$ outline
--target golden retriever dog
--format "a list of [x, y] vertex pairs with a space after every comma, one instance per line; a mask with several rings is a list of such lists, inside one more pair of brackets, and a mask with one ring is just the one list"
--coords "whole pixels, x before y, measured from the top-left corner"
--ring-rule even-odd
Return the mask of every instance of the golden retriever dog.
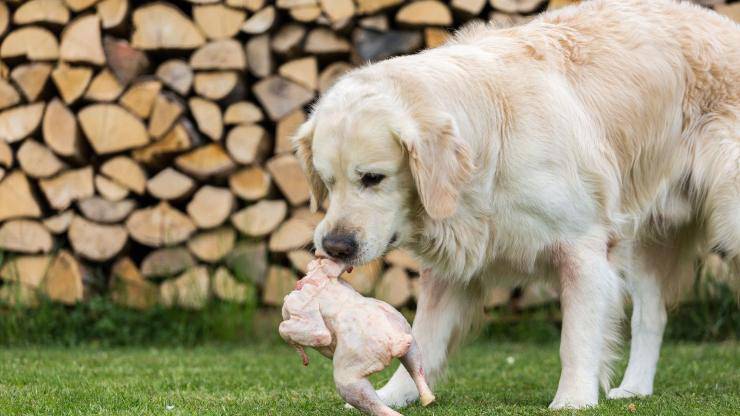
[[[401, 246], [413, 251], [424, 267], [413, 332], [422, 349], [424, 370], [433, 381], [442, 373], [448, 350], [480, 313], [485, 286], [537, 278], [553, 280], [559, 287], [562, 307], [561, 374], [551, 409], [596, 406], [601, 385], [612, 399], [651, 394], [666, 316], [665, 302], [680, 273], [692, 273], [692, 263], [701, 250], [719, 252], [736, 265], [740, 262], [740, 25], [698, 6], [664, 0], [596, 0], [545, 14], [526, 25], [502, 30], [483, 25], [467, 28], [439, 48], [368, 65], [344, 75], [316, 104], [307, 122], [298, 131], [293, 141], [311, 184], [314, 207], [328, 197], [329, 209], [314, 233], [317, 249], [351, 264], [361, 264], [383, 255], [389, 248]], [[609, 390], [609, 369], [622, 315], [623, 286], [633, 299], [632, 340], [629, 365], [620, 387]], [[414, 383], [402, 366], [378, 393], [383, 402], [398, 408], [418, 399]]]

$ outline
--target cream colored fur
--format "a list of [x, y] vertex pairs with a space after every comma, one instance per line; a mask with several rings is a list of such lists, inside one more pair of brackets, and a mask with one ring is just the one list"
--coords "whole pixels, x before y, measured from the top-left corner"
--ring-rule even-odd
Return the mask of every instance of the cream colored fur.
[[[690, 270], [696, 253], [716, 249], [740, 264], [740, 26], [700, 7], [661, 0], [596, 0], [541, 16], [525, 26], [503, 29], [480, 25], [465, 29], [443, 47], [370, 65], [347, 74], [319, 100], [310, 118], [295, 137], [296, 148], [311, 181], [316, 202], [328, 195], [330, 209], [314, 235], [318, 249], [325, 234], [339, 230], [352, 234], [359, 241], [359, 253], [351, 262], [360, 264], [381, 256], [393, 244], [412, 249], [425, 265], [414, 332], [424, 354], [425, 371], [433, 379], [441, 374], [449, 347], [480, 312], [482, 287], [504, 281], [546, 278], [559, 285], [564, 316], [561, 348], [562, 374], [551, 408], [585, 407], [597, 404], [599, 382], [608, 389], [609, 366], [621, 316], [623, 277], [634, 300], [633, 339], [629, 367], [621, 386], [608, 392], [611, 398], [650, 394], [665, 320], [665, 301], [676, 274]], [[402, 368], [378, 394], [388, 405], [401, 406], [416, 399], [416, 389]], [[359, 177], [368, 172], [387, 176], [378, 186], [363, 188]]]

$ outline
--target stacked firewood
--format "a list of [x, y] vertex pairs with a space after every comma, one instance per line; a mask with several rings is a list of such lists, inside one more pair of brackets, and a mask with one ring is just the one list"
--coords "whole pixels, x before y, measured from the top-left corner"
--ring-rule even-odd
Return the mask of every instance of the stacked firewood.
[[[241, 303], [258, 293], [263, 304], [279, 305], [311, 258], [312, 231], [322, 215], [308, 211], [309, 187], [289, 144], [289, 137], [305, 119], [307, 106], [347, 70], [356, 65], [441, 44], [451, 30], [473, 19], [492, 19], [500, 24], [519, 24], [542, 10], [575, 2], [562, 0], [418, 0], [193, 0], [183, 1], [75, 0], [0, 1], [0, 278], [0, 300], [33, 306], [40, 296], [71, 305], [95, 293], [107, 293], [116, 301], [134, 308], [147, 308], [157, 303], [198, 309], [214, 298]], [[419, 265], [406, 253], [394, 250], [383, 260], [358, 268], [346, 277], [362, 294], [372, 294], [400, 308], [414, 299]], [[509, 301], [508, 289], [491, 293], [491, 304]], [[717, 6], [737, 17], [738, 4]]]

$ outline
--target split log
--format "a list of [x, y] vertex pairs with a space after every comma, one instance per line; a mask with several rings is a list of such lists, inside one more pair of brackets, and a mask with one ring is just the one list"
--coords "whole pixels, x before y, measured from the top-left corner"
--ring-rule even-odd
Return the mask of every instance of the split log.
[[82, 155], [82, 146], [76, 120], [72, 112], [58, 99], [54, 98], [47, 106], [42, 123], [42, 130], [44, 141], [51, 150], [60, 156], [77, 159], [81, 159]]
[[143, 147], [134, 150], [132, 153], [133, 158], [139, 162], [149, 165], [155, 165], [160, 164], [166, 161], [173, 155], [189, 149], [193, 147], [193, 142], [191, 138], [190, 130], [185, 122], [181, 121], [172, 128], [162, 139]]
[[404, 269], [396, 267], [392, 267], [385, 272], [375, 288], [374, 295], [379, 300], [386, 302], [392, 306], [398, 308], [406, 304], [411, 297], [411, 290], [409, 277]]
[[352, 273], [346, 273], [342, 275], [342, 279], [346, 281], [356, 290], [363, 295], [367, 296], [372, 294], [374, 288], [382, 272], [382, 261], [378, 259], [361, 266], [355, 267]]
[[95, 196], [78, 201], [77, 205], [81, 213], [89, 220], [100, 223], [114, 224], [124, 221], [128, 216], [137, 206], [136, 201], [129, 199], [125, 199], [118, 201], [110, 201], [101, 197]]
[[214, 41], [207, 44], [198, 49], [190, 58], [190, 65], [193, 69], [202, 70], [235, 70], [242, 71], [246, 69], [246, 60], [245, 51], [239, 42], [233, 39], [224, 39], [222, 40]]
[[157, 69], [156, 73], [157, 77], [169, 87], [181, 95], [187, 95], [192, 85], [194, 76], [192, 69], [185, 61], [174, 59], [163, 62]]
[[266, 165], [268, 171], [283, 194], [293, 206], [301, 205], [307, 202], [310, 198], [310, 188], [308, 182], [297, 158], [291, 154], [284, 154], [271, 158]]
[[277, 122], [276, 131], [276, 136], [274, 153], [278, 154], [282, 153], [293, 152], [293, 146], [291, 140], [292, 136], [296, 133], [297, 129], [306, 121], [306, 113], [301, 109], [294, 111], [281, 119]]
[[49, 232], [56, 235], [65, 233], [71, 223], [72, 219], [74, 216], [74, 210], [68, 210], [61, 213], [51, 217], [46, 218], [42, 222]]
[[10, 21], [10, 13], [7, 4], [4, 2], [0, 2], [0, 37], [2, 37], [5, 33], [8, 28]]
[[5, 174], [5, 168], [1, 167], [0, 168], [0, 181], [4, 178]]
[[119, 201], [125, 198], [129, 195], [129, 190], [102, 175], [96, 175], [94, 181], [97, 192], [106, 199], [110, 201]]
[[320, 0], [321, 7], [325, 13], [332, 22], [336, 22], [353, 17], [355, 13], [355, 6], [352, 0]]
[[101, 25], [103, 29], [113, 29], [123, 25], [129, 10], [129, 0], [103, 0], [96, 4], [97, 13], [101, 20]]
[[182, 308], [195, 310], [202, 309], [207, 304], [209, 297], [209, 291], [210, 283], [207, 268], [201, 267], [192, 268], [173, 280], [176, 297], [176, 304]]
[[400, 4], [404, 2], [404, 0], [356, 0], [358, 7], [358, 14], [374, 14], [378, 12], [386, 9]]
[[313, 100], [314, 96], [314, 92], [305, 88], [300, 85], [277, 76], [272, 76], [263, 79], [254, 85], [253, 90], [254, 94], [265, 109], [272, 120], [277, 121], [293, 111], [304, 106]]
[[340, 77], [353, 68], [350, 64], [343, 62], [335, 62], [326, 67], [321, 73], [318, 80], [318, 87], [320, 92], [323, 93], [329, 89], [338, 79]]
[[184, 110], [183, 106], [179, 100], [173, 95], [164, 93], [159, 95], [155, 100], [154, 106], [149, 120], [148, 131], [151, 136], [155, 138], [160, 138], [169, 131], [172, 126], [182, 114]]
[[199, 259], [204, 262], [213, 263], [220, 260], [234, 248], [236, 237], [236, 233], [232, 227], [221, 227], [215, 229], [202, 232], [189, 239], [187, 243], [188, 249]]
[[279, 67], [278, 72], [283, 77], [311, 90], [316, 90], [318, 86], [318, 64], [315, 57], [307, 57], [290, 61]]
[[44, 102], [15, 107], [0, 112], [0, 140], [4, 140], [8, 143], [13, 143], [24, 139], [35, 132], [38, 127], [39, 127], [44, 110]]
[[197, 178], [202, 179], [214, 176], [219, 176], [227, 174], [234, 169], [235, 165], [220, 145], [214, 143], [197, 148], [187, 153], [177, 157], [175, 161], [176, 166], [187, 173]]
[[434, 48], [442, 45], [447, 42], [450, 36], [450, 33], [444, 29], [440, 28], [428, 27], [430, 28], [425, 28], [424, 33], [425, 44], [427, 48]]
[[169, 167], [161, 171], [147, 182], [146, 188], [151, 195], [161, 200], [175, 200], [183, 198], [191, 192], [195, 186], [195, 182], [189, 177]]
[[287, 256], [292, 266], [297, 270], [304, 276], [308, 272], [308, 264], [315, 259], [314, 255], [308, 251], [303, 249], [299, 249], [288, 252]]
[[128, 236], [125, 228], [120, 225], [104, 225], [91, 222], [76, 215], [72, 220], [68, 232], [68, 238], [75, 253], [84, 258], [98, 262], [106, 261], [117, 255], [123, 248], [126, 243]]
[[228, 125], [235, 124], [250, 124], [257, 123], [263, 120], [262, 110], [254, 104], [248, 101], [240, 101], [229, 105], [224, 114], [224, 124]]
[[231, 7], [241, 8], [246, 9], [250, 11], [255, 12], [263, 8], [266, 0], [226, 0], [226, 4]]
[[268, 262], [266, 245], [262, 242], [241, 242], [225, 257], [225, 265], [234, 273], [236, 278], [243, 282], [250, 281], [257, 285], [261, 286], [266, 278], [268, 267]]
[[147, 119], [150, 115], [156, 98], [160, 93], [162, 86], [161, 82], [154, 80], [145, 80], [132, 85], [123, 95], [119, 101], [122, 106], [137, 116], [143, 119]]
[[274, 24], [276, 16], [276, 12], [274, 6], [267, 6], [248, 18], [241, 27], [241, 30], [246, 33], [253, 35], [261, 34], [269, 30]]
[[42, 252], [47, 253], [51, 250], [53, 243], [52, 237], [48, 230], [39, 222], [31, 220], [21, 219], [6, 221], [0, 228], [0, 249], [15, 252], [26, 253], [30, 254]]
[[103, 39], [103, 46], [108, 66], [115, 75], [116, 79], [123, 85], [127, 85], [132, 81], [145, 73], [149, 66], [149, 59], [145, 53], [132, 47], [128, 41], [107, 36]]
[[210, 101], [198, 97], [194, 97], [189, 100], [189, 108], [195, 120], [199, 130], [214, 141], [220, 141], [223, 134], [223, 123], [221, 111], [218, 105]]
[[487, 0], [452, 0], [451, 4], [452, 8], [469, 16], [475, 16], [479, 15], [485, 6]]
[[231, 192], [240, 198], [249, 201], [255, 201], [266, 197], [269, 192], [271, 185], [271, 176], [259, 166], [248, 167], [234, 173], [229, 176], [229, 185]]
[[315, 22], [321, 15], [321, 8], [315, 5], [307, 5], [305, 6], [300, 6], [294, 7], [289, 9], [290, 16], [294, 20], [305, 23]]
[[140, 165], [130, 158], [125, 156], [117, 156], [105, 162], [100, 168], [100, 172], [120, 185], [130, 190], [139, 195], [143, 195], [146, 189], [147, 179], [146, 173]]
[[141, 264], [141, 273], [148, 278], [168, 277], [173, 276], [196, 265], [195, 260], [187, 249], [180, 247], [168, 248], [160, 249], [150, 252], [144, 259]]
[[240, 10], [227, 7], [221, 4], [208, 4], [210, 5], [197, 6], [193, 7], [193, 17], [196, 24], [208, 39], [223, 39], [235, 37], [239, 31], [246, 18], [246, 13]]
[[370, 30], [359, 29], [354, 32], [353, 39], [355, 46], [355, 53], [364, 61], [377, 61], [401, 54], [411, 53], [422, 47], [423, 40], [421, 34], [416, 31], [410, 31], [390, 30], [386, 32], [378, 32]]
[[31, 63], [17, 66], [10, 72], [10, 77], [18, 86], [28, 102], [32, 102], [37, 100], [44, 90], [52, 70], [52, 65], [45, 63]]
[[420, 269], [419, 263], [410, 253], [405, 250], [401, 249], [394, 249], [387, 253], [384, 258], [386, 262], [395, 267], [401, 268], [418, 273], [419, 273]]
[[2, 266], [0, 270], [0, 279], [9, 282], [18, 282], [30, 288], [38, 288], [41, 284], [46, 274], [52, 259], [50, 255], [24, 255], [20, 256], [16, 256], [7, 260]]
[[486, 290], [484, 304], [484, 308], [490, 309], [508, 304], [511, 297], [511, 291], [510, 289], [494, 287]]
[[62, 63], [52, 71], [52, 79], [64, 102], [69, 105], [72, 104], [83, 95], [92, 77], [93, 72], [90, 68], [84, 67], [72, 67]]
[[131, 214], [126, 222], [126, 227], [131, 237], [139, 243], [152, 247], [158, 247], [174, 245], [182, 242], [188, 239], [195, 231], [195, 226], [188, 216], [173, 208], [167, 202], [161, 202], [156, 206], [148, 208], [139, 209]]
[[207, 99], [215, 101], [226, 100], [232, 96], [236, 96], [241, 88], [239, 77], [235, 72], [227, 71], [219, 71], [217, 72], [204, 72], [196, 73], [194, 77], [194, 89], [197, 94]]
[[[718, 4], [713, 7], [715, 11], [728, 17], [737, 23], [740, 23], [740, 4], [736, 3], [730, 4]], [[575, 3], [576, 1], [571, 0], [570, 3]]]
[[5, 38], [0, 46], [0, 58], [6, 58], [25, 57], [29, 60], [34, 61], [47, 61], [56, 60], [59, 56], [59, 46], [56, 37], [49, 30], [35, 26], [25, 26], [9, 33]]
[[359, 26], [366, 29], [369, 29], [381, 32], [384, 32], [390, 29], [388, 18], [386, 15], [379, 15], [371, 16], [363, 18], [359, 22]]
[[543, 4], [545, 0], [489, 0], [491, 6], [497, 10], [507, 13], [514, 14], [527, 14], [533, 12]]
[[319, 3], [319, 0], [277, 0], [276, 7], [280, 9], [289, 9], [300, 6], [311, 5], [315, 5]]
[[258, 125], [254, 124], [252, 125], [240, 125], [233, 128], [228, 134], [226, 140], [226, 148], [233, 159], [237, 162], [243, 164], [251, 164], [264, 159], [270, 151], [270, 141], [266, 130]]
[[265, 304], [271, 306], [278, 306], [282, 305], [284, 297], [292, 291], [295, 287], [297, 280], [294, 272], [287, 268], [279, 266], [270, 266], [264, 286], [263, 297], [262, 299]]
[[271, 252], [285, 252], [307, 247], [313, 240], [314, 225], [302, 219], [293, 217], [281, 224], [278, 229], [271, 234], [268, 246]]
[[207, 185], [198, 190], [188, 205], [186, 209], [196, 226], [204, 229], [216, 227], [224, 223], [231, 213], [235, 204], [234, 197], [228, 189], [215, 187]]
[[445, 4], [437, 0], [422, 0], [410, 3], [400, 9], [396, 16], [396, 21], [401, 24], [414, 26], [429, 25], [448, 26], [452, 24], [452, 14]]
[[41, 208], [31, 192], [31, 186], [23, 172], [17, 170], [7, 174], [0, 183], [0, 221], [4, 221], [9, 219], [26, 217], [37, 218], [41, 216]]
[[272, 50], [281, 55], [292, 55], [299, 52], [300, 46], [306, 34], [306, 30], [304, 26], [296, 24], [288, 24], [281, 27], [273, 36], [271, 42], [271, 46]]
[[19, 103], [21, 100], [20, 94], [18, 92], [7, 80], [0, 78], [0, 110], [13, 106]]
[[217, 298], [226, 301], [238, 303], [243, 303], [250, 297], [254, 294], [249, 290], [249, 286], [236, 280], [228, 269], [222, 266], [217, 269], [212, 279], [212, 286], [214, 294]]
[[46, 147], [34, 140], [29, 139], [25, 141], [18, 151], [17, 156], [20, 167], [28, 176], [36, 178], [47, 178], [57, 174], [67, 166], [61, 161]]
[[268, 34], [252, 37], [248, 40], [245, 47], [248, 67], [249, 71], [256, 77], [263, 78], [271, 74], [273, 69], [274, 64], [272, 54], [270, 48], [270, 38]]
[[100, 0], [64, 0], [68, 7], [75, 12], [79, 12], [84, 10], [92, 6]]
[[313, 54], [323, 55], [330, 54], [342, 54], [349, 53], [351, 49], [351, 46], [349, 42], [332, 31], [324, 28], [316, 28], [309, 32], [304, 47], [306, 53]]
[[254, 204], [235, 213], [231, 217], [231, 222], [241, 233], [251, 237], [261, 237], [269, 234], [278, 227], [285, 217], [287, 213], [287, 204], [282, 200], [263, 200]]
[[123, 91], [124, 87], [112, 72], [106, 68], [100, 71], [90, 84], [84, 96], [84, 98], [91, 101], [106, 102], [114, 101], [120, 96]]
[[9, 144], [4, 141], [0, 140], [0, 166], [3, 166], [9, 169], [13, 163], [14, 158], [13, 154], [13, 150], [11, 148]]
[[93, 104], [82, 109], [78, 115], [79, 121], [83, 131], [96, 153], [100, 154], [113, 153], [141, 146], [149, 143], [149, 137], [143, 123], [137, 118], [118, 105], [112, 104]]
[[78, 17], [66, 26], [61, 36], [60, 57], [63, 61], [72, 62], [84, 62], [91, 63], [95, 65], [105, 65], [106, 59], [102, 44], [100, 26], [100, 20], [97, 15], [91, 14]]
[[157, 302], [159, 294], [159, 289], [156, 284], [146, 281], [135, 264], [130, 258], [126, 257], [117, 261], [113, 266], [111, 270], [112, 286], [112, 291], [111, 296], [113, 301], [120, 305], [134, 309], [141, 310], [151, 309]]
[[82, 266], [72, 254], [66, 250], [62, 250], [53, 259], [46, 276], [42, 284], [43, 291], [50, 300], [71, 305], [83, 300], [84, 293], [83, 278], [85, 272]]
[[74, 170], [67, 170], [52, 178], [39, 180], [39, 185], [51, 207], [59, 211], [67, 209], [74, 201], [85, 198], [90, 197], [94, 194], [93, 171], [92, 167], [87, 167]]
[[132, 44], [135, 48], [144, 50], [163, 49], [194, 49], [204, 44], [205, 40], [204, 36], [192, 21], [174, 6], [161, 2], [146, 4], [136, 9], [133, 14], [134, 31], [132, 37]]

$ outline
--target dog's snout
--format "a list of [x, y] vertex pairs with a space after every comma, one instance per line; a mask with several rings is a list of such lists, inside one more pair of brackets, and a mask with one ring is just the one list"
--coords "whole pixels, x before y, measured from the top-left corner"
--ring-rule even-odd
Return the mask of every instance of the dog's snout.
[[349, 260], [357, 254], [358, 245], [356, 239], [350, 234], [327, 234], [322, 241], [322, 245], [325, 252], [331, 257], [342, 260]]

